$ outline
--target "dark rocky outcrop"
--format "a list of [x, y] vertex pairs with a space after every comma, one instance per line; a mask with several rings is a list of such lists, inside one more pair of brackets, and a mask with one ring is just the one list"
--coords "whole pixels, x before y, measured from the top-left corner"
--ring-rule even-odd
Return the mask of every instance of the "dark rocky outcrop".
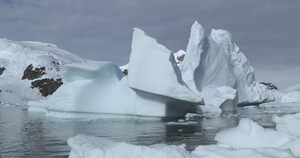
[[269, 82], [269, 83], [264, 82], [260, 82], [260, 84], [262, 84], [268, 87], [267, 88], [267, 89], [272, 90], [278, 90], [278, 88], [273, 84]]
[[44, 96], [45, 96], [45, 97], [54, 93], [63, 83], [61, 78], [55, 80], [52, 78], [44, 78], [46, 79], [37, 80], [32, 82], [31, 85], [32, 85], [31, 88], [38, 88], [40, 93]]
[[181, 62], [182, 62], [185, 56], [185, 54], [180, 55], [182, 56], [177, 56], [177, 60]]
[[126, 69], [124, 69], [123, 72], [125, 75], [128, 75], [128, 70]]
[[4, 74], [2, 73], [7, 69], [4, 67], [0, 67], [0, 75]]
[[35, 69], [31, 63], [25, 70], [23, 75], [22, 80], [27, 79], [32, 80], [40, 77], [45, 74], [46, 74], [45, 71], [45, 67], [36, 68]]

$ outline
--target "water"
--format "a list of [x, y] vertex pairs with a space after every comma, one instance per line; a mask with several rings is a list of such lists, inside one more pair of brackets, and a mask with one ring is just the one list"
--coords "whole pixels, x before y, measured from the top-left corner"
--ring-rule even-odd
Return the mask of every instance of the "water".
[[236, 126], [240, 118], [246, 117], [251, 119], [263, 126], [267, 128], [274, 128], [275, 124], [269, 119], [274, 115], [283, 115], [289, 113], [293, 113], [300, 112], [300, 105], [294, 105], [290, 107], [272, 108], [239, 108], [237, 113], [231, 113], [219, 115], [209, 115], [205, 117], [190, 121], [188, 125], [185, 123], [181, 124], [176, 120], [155, 121], [108, 119], [89, 120], [75, 119], [58, 119], [45, 117], [44, 113], [32, 112], [28, 112], [26, 108], [18, 106], [10, 106], [8, 107], [0, 106], [0, 158], [11, 157], [28, 157], [32, 158], [37, 157], [67, 157], [71, 149], [67, 146], [67, 139], [78, 134], [86, 134], [99, 137], [105, 137], [117, 141], [125, 141], [132, 144], [141, 145], [149, 145], [161, 143], [166, 144], [171, 144], [175, 145], [186, 144], [186, 149], [192, 151], [197, 146], [202, 145], [215, 144], [214, 138], [215, 134], [222, 130]]

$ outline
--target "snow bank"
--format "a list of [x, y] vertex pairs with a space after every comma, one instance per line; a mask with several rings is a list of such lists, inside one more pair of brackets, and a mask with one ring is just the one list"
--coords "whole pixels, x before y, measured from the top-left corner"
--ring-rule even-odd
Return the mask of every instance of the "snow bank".
[[[215, 136], [215, 140], [219, 142], [216, 144], [220, 147], [233, 148], [237, 149], [246, 148], [271, 148], [286, 149], [290, 149], [298, 158], [300, 155], [300, 137], [298, 137], [299, 132], [291, 129], [292, 128], [285, 128], [291, 125], [299, 126], [300, 121], [294, 121], [298, 119], [298, 113], [296, 117], [286, 116], [282, 118], [276, 117], [272, 119], [279, 123], [277, 130], [268, 129], [264, 128], [251, 120], [247, 119], [241, 119], [238, 126], [234, 128], [225, 130], [220, 132]], [[289, 121], [287, 123], [285, 119]], [[294, 123], [288, 123], [292, 121]]]
[[93, 157], [102, 158], [114, 158], [118, 157], [123, 158], [163, 158], [198, 158], [202, 157], [209, 158], [215, 158], [219, 157], [226, 158], [239, 158], [246, 155], [249, 157], [272, 158], [293, 158], [295, 157], [291, 151], [274, 148], [240, 149], [230, 149], [218, 147], [215, 145], [202, 146], [198, 146], [194, 151], [190, 152], [185, 149], [185, 145], [181, 145], [177, 146], [173, 145], [157, 144], [149, 146], [141, 146], [133, 145], [123, 142], [115, 142], [111, 140], [105, 138], [101, 138], [84, 135], [78, 135], [68, 139], [68, 145], [72, 148], [68, 158], [95, 158]]

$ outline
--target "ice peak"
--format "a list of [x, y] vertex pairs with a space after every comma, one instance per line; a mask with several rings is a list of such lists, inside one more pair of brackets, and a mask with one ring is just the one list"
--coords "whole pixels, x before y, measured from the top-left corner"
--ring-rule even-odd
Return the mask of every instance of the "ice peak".
[[[172, 53], [171, 52], [171, 51], [164, 46], [158, 43], [157, 40], [149, 36], [146, 32], [141, 29], [137, 28], [134, 28], [133, 37], [132, 41], [133, 40], [138, 39], [143, 39], [145, 40], [134, 41], [136, 42], [140, 45], [142, 45], [146, 43], [152, 43], [153, 46], [157, 47], [157, 49], [168, 52]], [[133, 41], [132, 43], [134, 43]]]
[[220, 43], [224, 41], [228, 41], [228, 42], [232, 43], [232, 35], [226, 30], [221, 29], [215, 30], [217, 29], [212, 29], [210, 36], [212, 39], [218, 43]]

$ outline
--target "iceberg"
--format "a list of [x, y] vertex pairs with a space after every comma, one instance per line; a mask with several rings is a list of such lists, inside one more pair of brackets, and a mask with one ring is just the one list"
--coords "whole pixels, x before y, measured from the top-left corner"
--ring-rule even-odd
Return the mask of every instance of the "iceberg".
[[[48, 99], [43, 101], [38, 101], [41, 106], [47, 110], [46, 116], [59, 117], [77, 117], [81, 113], [87, 113], [96, 114], [100, 117], [116, 118], [131, 117], [129, 118], [142, 117], [183, 117], [187, 113], [197, 113], [199, 104], [204, 104], [202, 98], [191, 91], [182, 80], [180, 76], [180, 72], [173, 57], [171, 52], [161, 45], [157, 44], [155, 40], [147, 35], [140, 29], [135, 29], [133, 35], [132, 50], [129, 65], [122, 66], [123, 70], [128, 69], [126, 77], [120, 69], [110, 62], [88, 62], [72, 64], [66, 64], [60, 67], [60, 75], [64, 84], [52, 95]], [[29, 102], [30, 110], [39, 108], [38, 104], [34, 102]], [[154, 61], [156, 66], [152, 66]], [[72, 112], [72, 115], [66, 112]]]
[[[46, 100], [39, 103], [48, 111], [46, 116], [59, 117], [59, 112], [88, 113], [99, 114], [99, 117], [126, 117], [126, 115], [131, 116], [135, 115], [135, 105], [134, 101], [135, 95], [134, 91], [128, 87], [126, 81], [122, 81], [124, 75], [119, 68], [110, 62], [85, 62], [85, 63], [61, 65], [61, 73], [64, 84], [52, 95]], [[28, 106], [35, 107], [34, 104], [30, 103]]]
[[134, 30], [132, 42], [132, 48], [128, 70], [128, 84], [137, 94], [135, 105], [140, 108], [137, 110], [138, 115], [150, 116], [160, 111], [159, 116], [175, 117], [182, 116], [189, 112], [197, 112], [198, 108], [197, 104], [204, 104], [202, 98], [198, 95], [191, 91], [184, 81], [181, 78], [181, 74], [171, 51], [162, 45], [158, 44], [156, 40], [150, 37], [142, 30], [135, 28]]
[[208, 37], [199, 22], [195, 22], [192, 27], [186, 51], [173, 52], [160, 44], [154, 39], [138, 28], [134, 29], [129, 63], [119, 68], [113, 63], [105, 61], [93, 61], [81, 58], [67, 51], [59, 49], [55, 44], [27, 41], [17, 42], [4, 39], [0, 39], [0, 101], [6, 103], [28, 105], [30, 110], [47, 109], [46, 115], [56, 117], [76, 117], [83, 113], [88, 113], [96, 116], [98, 114], [103, 117], [183, 117], [187, 113], [217, 112], [228, 111], [235, 111], [238, 105], [258, 104], [271, 101], [280, 102], [300, 102], [300, 91], [295, 91], [288, 93], [268, 90], [266, 86], [255, 80], [254, 71], [246, 57], [233, 41], [230, 33], [225, 30], [212, 30]]
[[253, 103], [264, 102], [272, 99], [264, 86], [255, 81], [254, 72], [248, 60], [232, 40], [231, 34], [227, 31], [223, 30], [212, 30], [210, 36], [206, 35], [201, 25], [196, 21], [191, 28], [191, 34], [184, 59], [179, 65], [183, 79], [194, 92], [199, 94], [205, 86], [227, 86], [237, 90], [238, 94], [238, 103], [244, 104], [247, 103]]
[[300, 102], [300, 91], [275, 91], [277, 92], [273, 92], [272, 94], [274, 97], [274, 102], [281, 103], [287, 103], [296, 102]]

